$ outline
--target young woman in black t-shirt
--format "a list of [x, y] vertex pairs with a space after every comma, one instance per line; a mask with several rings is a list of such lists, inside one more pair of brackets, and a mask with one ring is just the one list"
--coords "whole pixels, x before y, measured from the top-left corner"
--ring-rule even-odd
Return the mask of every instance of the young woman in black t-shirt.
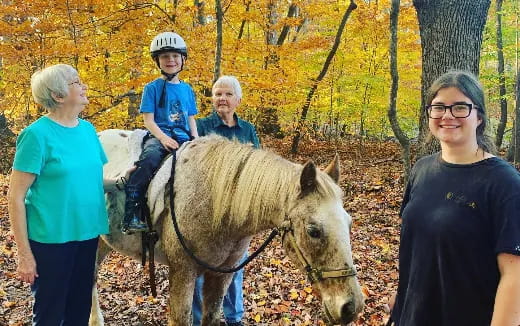
[[406, 191], [401, 209], [402, 222], [399, 265], [400, 279], [397, 294], [392, 312], [392, 319], [397, 326], [516, 326], [520, 325], [520, 174], [506, 162], [494, 155], [494, 146], [485, 133], [487, 121], [483, 90], [476, 78], [468, 72], [451, 71], [438, 78], [429, 90], [425, 112], [428, 116], [431, 135], [440, 141], [441, 152], [420, 159], [414, 166]]

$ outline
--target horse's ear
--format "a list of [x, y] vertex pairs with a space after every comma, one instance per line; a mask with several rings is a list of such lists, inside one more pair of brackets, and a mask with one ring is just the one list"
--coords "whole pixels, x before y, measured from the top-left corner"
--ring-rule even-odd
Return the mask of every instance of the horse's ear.
[[335, 182], [337, 184], [338, 184], [340, 176], [340, 167], [339, 156], [336, 152], [336, 154], [334, 158], [325, 169], [324, 172], [330, 176]]
[[317, 190], [317, 185], [316, 174], [317, 174], [315, 165], [312, 161], [308, 161], [304, 166], [300, 178], [300, 186], [301, 190], [300, 197], [304, 197], [309, 194]]

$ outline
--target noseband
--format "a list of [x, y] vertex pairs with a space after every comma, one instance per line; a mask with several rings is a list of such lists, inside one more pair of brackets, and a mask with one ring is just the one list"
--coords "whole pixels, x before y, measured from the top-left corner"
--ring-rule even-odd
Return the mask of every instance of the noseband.
[[295, 251], [299, 261], [303, 265], [306, 272], [308, 278], [311, 283], [319, 282], [329, 278], [337, 278], [356, 277], [356, 271], [354, 267], [350, 268], [341, 269], [335, 270], [325, 270], [318, 268], [313, 268], [303, 255], [302, 251], [301, 251], [296, 242], [294, 235], [294, 230], [292, 226], [292, 222], [286, 218], [282, 225], [279, 229], [282, 235], [282, 245], [287, 235], [287, 237], [290, 245]]

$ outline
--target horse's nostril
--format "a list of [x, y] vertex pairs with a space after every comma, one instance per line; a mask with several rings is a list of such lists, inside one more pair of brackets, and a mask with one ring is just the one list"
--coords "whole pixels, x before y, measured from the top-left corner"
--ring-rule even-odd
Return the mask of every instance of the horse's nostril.
[[355, 304], [353, 299], [343, 305], [341, 309], [341, 318], [342, 322], [347, 323], [351, 322], [351, 321], [355, 320], [356, 315], [355, 310]]

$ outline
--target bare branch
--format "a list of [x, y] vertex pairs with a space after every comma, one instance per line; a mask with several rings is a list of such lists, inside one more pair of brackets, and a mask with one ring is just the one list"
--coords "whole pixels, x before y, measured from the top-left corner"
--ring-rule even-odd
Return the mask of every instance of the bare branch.
[[338, 28], [335, 39], [334, 43], [328, 55], [321, 71], [317, 78], [313, 83], [306, 98], [297, 127], [296, 128], [291, 148], [291, 153], [297, 153], [302, 130], [304, 126], [309, 107], [312, 99], [320, 81], [323, 79], [327, 72], [331, 62], [335, 55], [340, 43], [342, 34], [347, 21], [352, 11], [356, 9], [357, 5], [355, 4], [354, 0], [350, 0], [350, 3], [346, 11]]
[[[290, 28], [290, 26], [285, 24], [281, 32], [277, 41], [277, 45], [280, 46], [283, 44], [288, 35]], [[290, 5], [287, 16], [289, 18], [295, 17], [297, 12], [297, 7], [294, 3]]]

